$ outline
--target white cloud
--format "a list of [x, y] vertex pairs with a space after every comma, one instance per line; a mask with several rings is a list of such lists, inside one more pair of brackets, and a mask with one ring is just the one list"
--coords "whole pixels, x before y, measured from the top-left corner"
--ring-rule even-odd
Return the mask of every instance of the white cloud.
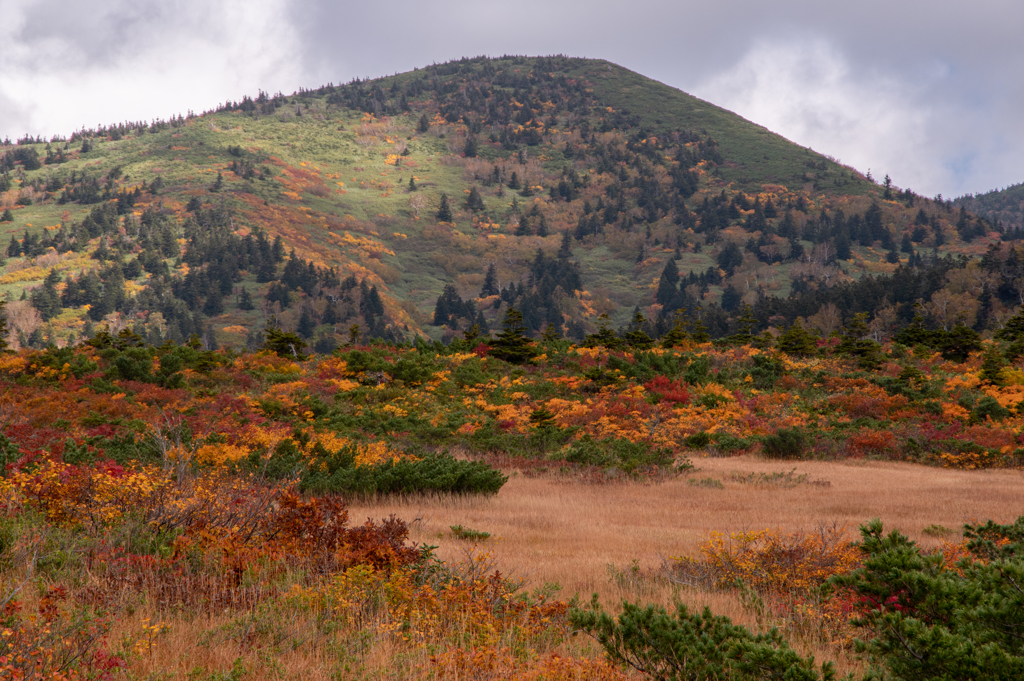
[[228, 99], [238, 99], [259, 89], [292, 91], [300, 82], [298, 35], [289, 21], [285, 0], [231, 0], [213, 5], [202, 0], [179, 0], [175, 2], [103, 2], [97, 0], [69, 3], [58, 0], [7, 0], [0, 12], [0, 136], [67, 134], [77, 129], [126, 120], [148, 120], [213, 106]]
[[[930, 81], [911, 84], [890, 74], [856, 73], [842, 54], [825, 40], [790, 42], [758, 41], [733, 67], [702, 82], [693, 93], [731, 110], [798, 143], [835, 157], [863, 172], [870, 170], [878, 179], [889, 173], [896, 184], [925, 194], [937, 193], [953, 184], [950, 170], [946, 167], [938, 141], [931, 135], [937, 111], [922, 100]], [[945, 76], [943, 69], [929, 69], [932, 82]]]

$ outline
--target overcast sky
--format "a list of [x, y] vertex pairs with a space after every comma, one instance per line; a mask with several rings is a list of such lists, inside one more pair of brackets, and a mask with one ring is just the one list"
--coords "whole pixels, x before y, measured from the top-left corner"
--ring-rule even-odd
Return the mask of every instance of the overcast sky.
[[482, 0], [393, 0], [387, 3], [309, 0], [0, 0], [0, 136], [69, 134], [77, 129], [126, 120], [144, 120], [204, 109], [262, 90], [276, 92], [389, 74], [465, 56], [515, 54], [562, 54], [606, 59], [734, 111], [793, 140], [881, 178], [888, 173], [896, 184], [930, 196], [981, 192], [1024, 181], [1024, 2], [1017, 0], [861, 0], [853, 4], [819, 0], [631, 0], [519, 0], [499, 3]]

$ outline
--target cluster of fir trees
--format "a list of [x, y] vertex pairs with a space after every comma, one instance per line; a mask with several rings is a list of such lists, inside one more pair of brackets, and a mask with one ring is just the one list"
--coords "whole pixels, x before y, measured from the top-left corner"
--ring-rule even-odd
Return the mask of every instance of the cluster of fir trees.
[[[518, 309], [527, 333], [536, 334], [549, 326], [581, 339], [584, 331], [580, 320], [571, 320], [566, 327], [565, 318], [569, 310], [564, 299], [583, 289], [579, 265], [571, 259], [571, 251], [563, 242], [563, 248], [553, 257], [538, 249], [528, 268], [526, 281], [512, 282], [500, 287], [493, 263], [489, 266], [478, 298], [498, 297], [508, 307]], [[453, 285], [448, 284], [438, 298], [432, 323], [437, 326], [443, 325], [453, 329], [477, 325], [479, 331], [487, 331], [487, 322], [472, 300], [463, 301]]]

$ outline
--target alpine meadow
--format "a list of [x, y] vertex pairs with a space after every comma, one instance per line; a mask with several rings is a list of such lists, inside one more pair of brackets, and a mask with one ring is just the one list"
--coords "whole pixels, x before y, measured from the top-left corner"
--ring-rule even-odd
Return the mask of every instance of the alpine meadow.
[[3, 142], [0, 158], [0, 679], [382, 679], [948, 680], [1024, 678], [1024, 207], [1019, 186], [963, 198], [925, 197], [800, 146], [731, 112], [603, 60], [508, 56], [456, 60], [382, 78], [244, 98], [204, 113]]

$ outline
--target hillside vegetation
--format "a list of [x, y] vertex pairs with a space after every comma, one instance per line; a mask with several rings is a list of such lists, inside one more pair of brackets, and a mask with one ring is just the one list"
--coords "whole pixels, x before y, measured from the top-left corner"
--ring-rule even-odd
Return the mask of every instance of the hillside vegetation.
[[[639, 309], [655, 337], [673, 327], [675, 314], [719, 337], [739, 331], [745, 303], [753, 306], [754, 333], [780, 330], [800, 317], [820, 316], [818, 328], [826, 335], [849, 315], [864, 311], [879, 340], [922, 315], [927, 328], [947, 330], [959, 322], [982, 332], [994, 328], [1020, 303], [1016, 254], [989, 222], [864, 176], [717, 107], [602, 60], [507, 57], [459, 60], [381, 79], [232, 101], [212, 112], [150, 123], [126, 123], [45, 140], [27, 138], [0, 149], [0, 235], [7, 256], [0, 277], [14, 345], [61, 344], [129, 327], [153, 343], [197, 337], [207, 346], [258, 347], [267, 327], [293, 332], [322, 353], [359, 338], [410, 339], [416, 335], [447, 340], [475, 327], [482, 335], [497, 329], [511, 305], [523, 312], [526, 329], [537, 337], [544, 329], [579, 340], [603, 326], [623, 330]], [[989, 255], [986, 265], [955, 258]]]

